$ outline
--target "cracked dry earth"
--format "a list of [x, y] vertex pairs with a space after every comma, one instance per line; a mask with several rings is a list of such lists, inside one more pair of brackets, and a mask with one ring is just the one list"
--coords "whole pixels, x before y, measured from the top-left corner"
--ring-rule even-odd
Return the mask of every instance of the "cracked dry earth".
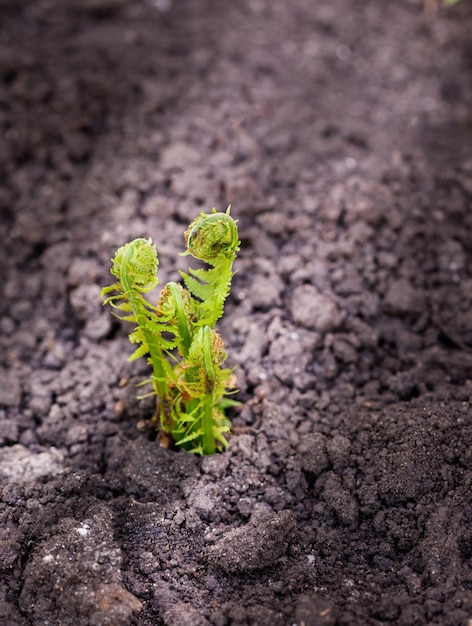
[[[472, 6], [468, 0], [449, 8], [427, 1], [210, 0], [2, 0], [0, 7], [0, 257], [2, 272], [0, 319], [0, 624], [7, 626], [381, 626], [469, 626], [472, 622], [472, 152]], [[205, 459], [163, 448], [137, 426], [152, 416], [152, 399], [136, 401], [136, 383], [148, 376], [146, 363], [128, 363], [127, 329], [101, 307], [100, 286], [109, 283], [109, 260], [117, 247], [136, 236], [151, 236], [159, 246], [162, 284], [179, 276], [184, 229], [200, 210], [232, 203], [243, 241], [232, 292], [220, 328], [238, 380], [240, 407], [230, 415], [234, 425], [228, 451]]]

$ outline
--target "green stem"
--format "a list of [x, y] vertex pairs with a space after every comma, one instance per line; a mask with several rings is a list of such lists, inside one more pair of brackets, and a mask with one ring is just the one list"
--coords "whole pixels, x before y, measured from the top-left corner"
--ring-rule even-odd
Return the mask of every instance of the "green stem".
[[213, 429], [213, 393], [208, 393], [202, 400], [201, 411], [202, 413], [201, 418], [203, 433], [202, 440], [203, 454], [214, 454], [216, 450], [216, 444]]
[[168, 286], [172, 297], [173, 297], [175, 305], [177, 320], [177, 324], [179, 332], [179, 338], [181, 341], [183, 356], [187, 357], [191, 345], [192, 339], [189, 327], [187, 322], [187, 318], [184, 304], [181, 293], [176, 283], [169, 283]]
[[213, 427], [214, 390], [216, 379], [216, 375], [212, 351], [212, 339], [213, 331], [207, 326], [202, 329], [203, 334], [202, 341], [202, 346], [203, 362], [208, 384], [207, 387], [207, 392], [202, 399], [202, 410], [203, 448], [203, 454], [213, 454], [216, 449]]

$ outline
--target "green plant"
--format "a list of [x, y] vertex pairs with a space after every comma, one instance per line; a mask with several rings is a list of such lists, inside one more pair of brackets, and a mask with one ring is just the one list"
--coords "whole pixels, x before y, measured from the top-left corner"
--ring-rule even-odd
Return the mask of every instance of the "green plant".
[[186, 250], [182, 255], [190, 255], [207, 263], [210, 267], [206, 269], [189, 269], [187, 273], [181, 272], [183, 284], [170, 282], [161, 291], [157, 305], [152, 304], [143, 296], [157, 285], [158, 256], [151, 239], [136, 239], [118, 249], [112, 261], [111, 274], [117, 279], [115, 283], [102, 289], [103, 301], [120, 310], [119, 318], [136, 324], [129, 336], [131, 343], [140, 345], [128, 359], [132, 361], [140, 357], [147, 357], [152, 369], [151, 383], [158, 400], [155, 419], [162, 431], [171, 435], [176, 445], [198, 454], [210, 454], [227, 446], [225, 435], [231, 429], [223, 409], [238, 404], [226, 397], [228, 393], [234, 393], [232, 370], [222, 367], [226, 357], [223, 341], [214, 328], [223, 311], [234, 273], [232, 267], [240, 245], [236, 221], [230, 216], [230, 208], [224, 213], [200, 213], [185, 232]]

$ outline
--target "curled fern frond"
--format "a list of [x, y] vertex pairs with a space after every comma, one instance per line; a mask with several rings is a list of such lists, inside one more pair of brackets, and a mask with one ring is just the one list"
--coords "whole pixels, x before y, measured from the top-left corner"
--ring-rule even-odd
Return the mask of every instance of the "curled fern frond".
[[158, 260], [156, 250], [151, 239], [135, 239], [118, 249], [112, 261], [111, 273], [118, 279], [116, 283], [102, 289], [102, 296], [106, 296], [103, 304], [109, 303], [116, 309], [131, 313], [121, 318], [127, 321], [134, 322], [136, 326], [129, 336], [131, 343], [140, 345], [128, 359], [132, 361], [147, 355], [153, 367], [153, 374], [152, 378], [155, 389], [162, 401], [162, 408], [171, 394], [170, 389], [173, 378], [172, 368], [165, 357], [165, 352], [173, 348], [175, 344], [163, 337], [167, 328], [157, 320], [154, 307], [144, 298], [143, 294], [149, 291], [157, 285], [157, 276]]
[[230, 207], [228, 207], [227, 213], [217, 213], [215, 208], [210, 214], [202, 212], [190, 225], [185, 234], [185, 238], [187, 249], [189, 254], [214, 266], [223, 257], [233, 260], [239, 248], [240, 242], [238, 238], [238, 232], [236, 222], [230, 217]]
[[172, 435], [177, 446], [198, 454], [210, 454], [227, 446], [226, 434], [231, 429], [222, 407], [236, 405], [233, 401], [224, 399], [226, 395], [234, 392], [232, 371], [222, 367], [226, 357], [223, 341], [214, 328], [223, 311], [233, 275], [232, 266], [240, 246], [236, 221], [230, 216], [228, 207], [227, 213], [201, 213], [190, 225], [185, 235], [187, 250], [184, 254], [191, 255], [209, 264], [209, 269], [189, 269], [189, 273], [181, 273], [183, 284], [169, 282], [161, 292], [156, 306], [150, 303], [144, 295], [157, 285], [158, 257], [151, 239], [137, 239], [119, 248], [112, 260], [111, 274], [117, 279], [115, 283], [102, 289], [103, 301], [113, 307], [121, 319], [136, 324], [129, 336], [131, 344], [138, 344], [129, 361], [146, 356], [153, 369], [150, 381], [159, 399], [158, 416], [161, 429]]
[[138, 238], [118, 249], [112, 262], [112, 267], [110, 271], [120, 281], [126, 281], [126, 289], [134, 288], [141, 292], [146, 292], [154, 288], [157, 284], [158, 259], [155, 247], [150, 239]]
[[185, 234], [187, 249], [186, 253], [206, 262], [210, 265], [211, 269], [189, 269], [189, 273], [180, 272], [186, 287], [193, 297], [200, 301], [199, 310], [199, 326], [208, 325], [212, 328], [223, 313], [224, 305], [230, 291], [231, 281], [234, 274], [232, 268], [240, 243], [238, 236], [237, 223], [229, 214], [230, 206], [226, 213], [216, 213], [214, 208], [210, 215], [203, 212], [194, 220]]

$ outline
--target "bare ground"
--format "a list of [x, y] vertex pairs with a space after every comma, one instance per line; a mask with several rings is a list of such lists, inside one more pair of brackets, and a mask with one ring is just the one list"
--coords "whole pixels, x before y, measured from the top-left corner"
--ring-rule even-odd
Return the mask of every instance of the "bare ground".
[[[472, 624], [472, 385], [472, 83], [472, 8], [468, 0], [448, 9], [431, 2], [255, 0], [225, 3], [214, 0], [84, 0], [3, 0], [0, 7], [0, 256], [3, 273], [0, 336], [0, 622], [8, 626], [163, 626], [377, 626], [381, 624], [464, 626]], [[146, 364], [125, 362], [131, 351], [125, 330], [100, 306], [100, 286], [108, 283], [109, 259], [117, 247], [136, 236], [152, 236], [160, 250], [161, 284], [177, 276], [185, 226], [200, 210], [232, 204], [243, 242], [234, 287], [220, 328], [237, 375], [242, 407], [231, 415], [235, 427], [227, 452], [204, 459], [162, 448], [136, 426], [152, 414], [152, 400], [137, 402], [135, 384], [147, 376]]]

